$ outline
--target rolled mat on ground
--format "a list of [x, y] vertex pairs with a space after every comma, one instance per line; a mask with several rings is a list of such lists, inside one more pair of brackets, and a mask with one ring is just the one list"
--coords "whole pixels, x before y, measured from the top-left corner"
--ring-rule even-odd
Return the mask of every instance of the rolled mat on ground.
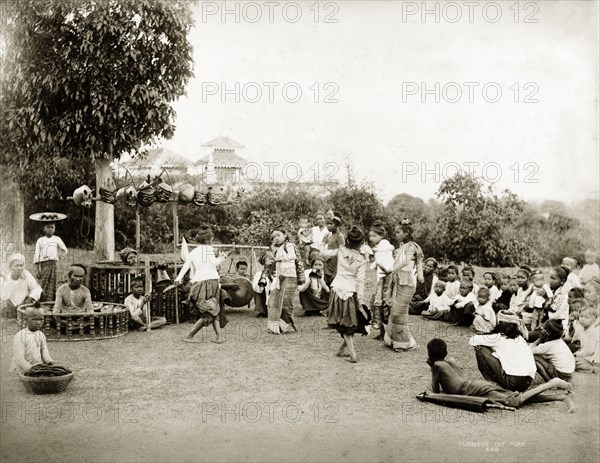
[[503, 405], [488, 398], [438, 393], [423, 392], [415, 397], [423, 402], [427, 402], [452, 408], [458, 408], [470, 411], [481, 413], [491, 408], [494, 408], [513, 411], [517, 409]]

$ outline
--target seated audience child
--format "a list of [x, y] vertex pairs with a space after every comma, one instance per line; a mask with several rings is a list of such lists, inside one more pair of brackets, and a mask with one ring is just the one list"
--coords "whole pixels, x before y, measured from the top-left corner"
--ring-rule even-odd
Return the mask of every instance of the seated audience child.
[[585, 261], [587, 263], [583, 266], [579, 276], [582, 284], [585, 284], [594, 279], [600, 279], [600, 268], [597, 262], [597, 253], [591, 250], [585, 251]]
[[600, 305], [600, 280], [593, 279], [587, 282], [584, 287], [584, 297], [590, 306], [598, 308]]
[[424, 302], [428, 302], [429, 308], [421, 313], [422, 316], [429, 319], [441, 319], [445, 313], [450, 311], [450, 305], [452, 302], [445, 293], [445, 289], [446, 283], [438, 279], [434, 286], [434, 291], [428, 296]]
[[563, 326], [559, 319], [549, 319], [544, 324], [540, 336], [530, 347], [534, 357], [538, 373], [545, 382], [557, 377], [566, 381], [570, 381], [575, 370], [575, 360], [571, 351], [562, 338], [563, 332]]
[[597, 309], [588, 307], [582, 310], [579, 315], [579, 320], [582, 330], [578, 336], [582, 347], [574, 354], [576, 358], [576, 371], [581, 371], [597, 373], [600, 371], [600, 321], [597, 317]]
[[420, 315], [425, 310], [429, 309], [429, 302], [425, 302], [428, 297], [433, 293], [434, 286], [438, 279], [435, 274], [435, 271], [438, 265], [436, 260], [430, 257], [424, 260], [423, 265], [423, 281], [417, 281], [416, 289], [409, 305], [409, 314], [414, 315]]
[[563, 337], [568, 347], [570, 348], [571, 352], [575, 352], [580, 349], [580, 335], [583, 330], [579, 322], [579, 314], [584, 308], [589, 306], [585, 299], [573, 299], [569, 301], [569, 321]]
[[[437, 393], [442, 392], [448, 394], [462, 395], [478, 397], [486, 397], [512, 407], [519, 407], [527, 402], [565, 401], [568, 405], [568, 412], [575, 411], [570, 393], [573, 389], [571, 384], [561, 379], [557, 378], [525, 392], [516, 392], [506, 389], [495, 383], [484, 380], [466, 380], [463, 375], [462, 370], [454, 358], [447, 356], [447, 346], [444, 340], [436, 338], [429, 341], [427, 345], [428, 355], [427, 363], [431, 367], [432, 375], [432, 392]], [[558, 389], [563, 391], [557, 394], [541, 394], [548, 389]]]
[[[145, 304], [149, 302], [148, 297], [144, 295], [144, 282], [142, 278], [136, 277], [131, 280], [131, 294], [125, 298], [124, 303], [130, 313], [129, 326], [130, 329], [136, 329], [139, 331], [143, 331], [147, 329], [147, 319], [144, 308]], [[150, 321], [150, 328], [153, 329], [158, 328], [167, 324], [167, 321], [165, 317], [153, 316]]]
[[462, 278], [463, 280], [467, 280], [473, 283], [473, 290], [474, 294], [477, 294], [479, 287], [478, 285], [474, 283], [475, 276], [475, 272], [473, 267], [469, 265], [466, 265], [462, 270], [461, 275], [462, 273]]
[[26, 315], [27, 327], [16, 333], [13, 339], [13, 354], [11, 370], [19, 372], [23, 372], [28, 370], [33, 366], [39, 364], [44, 364], [53, 365], [53, 360], [49, 353], [45, 336], [41, 329], [44, 324], [44, 314], [42, 309], [31, 306], [26, 309]]
[[305, 266], [310, 266], [310, 254], [313, 242], [313, 234], [312, 229], [308, 220], [306, 217], [302, 217], [299, 221], [298, 238], [299, 248], [302, 254]]
[[451, 265], [447, 267], [447, 277], [445, 293], [452, 301], [459, 293], [460, 282], [458, 279], [458, 269], [455, 265]]
[[498, 278], [494, 272], [485, 272], [483, 275], [484, 286], [490, 290], [490, 302], [492, 306], [501, 295], [502, 291], [499, 289], [499, 285]]
[[533, 272], [531, 279], [532, 285], [532, 290], [528, 304], [529, 308], [533, 310], [531, 322], [531, 330], [535, 330], [541, 328], [543, 321], [545, 318], [545, 312], [544, 307], [546, 303], [552, 296], [552, 292], [549, 285], [544, 280], [544, 275], [539, 269]]
[[499, 288], [501, 292], [500, 295], [493, 304], [493, 307], [496, 313], [501, 310], [508, 310], [512, 296], [518, 291], [518, 286], [515, 278], [511, 278], [508, 274], [500, 274], [500, 284]]
[[564, 285], [564, 290], [567, 294], [572, 288], [580, 288], [582, 285], [579, 277], [575, 272], [578, 264], [577, 260], [571, 257], [565, 257], [562, 262], [562, 265], [568, 268], [569, 271], [566, 283]]
[[530, 283], [531, 269], [527, 266], [521, 266], [516, 275], [517, 289], [516, 293], [512, 296], [509, 307], [509, 310], [519, 315], [528, 305], [528, 298], [531, 293], [532, 287]]
[[473, 283], [467, 280], [464, 280], [459, 283], [459, 294], [452, 299], [449, 312], [444, 315], [443, 319], [447, 322], [462, 326], [469, 326], [472, 324], [475, 310], [474, 304], [476, 301], [476, 297], [473, 291]]
[[484, 334], [489, 333], [496, 327], [496, 315], [492, 307], [490, 296], [490, 290], [487, 288], [480, 288], [477, 294], [477, 300], [475, 304], [475, 309], [474, 318], [472, 324], [472, 329], [478, 334]]
[[440, 281], [447, 282], [448, 282], [448, 267], [442, 267], [438, 269], [437, 268], [437, 273], [436, 275]]

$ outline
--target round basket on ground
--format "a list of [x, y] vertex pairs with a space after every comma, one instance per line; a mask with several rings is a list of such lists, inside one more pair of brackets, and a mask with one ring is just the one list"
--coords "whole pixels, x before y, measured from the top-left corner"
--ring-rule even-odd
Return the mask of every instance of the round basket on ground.
[[29, 392], [33, 394], [56, 394], [64, 392], [68, 385], [74, 377], [74, 373], [73, 372], [62, 376], [46, 376], [34, 377], [26, 376], [22, 373], [19, 374], [19, 378]]

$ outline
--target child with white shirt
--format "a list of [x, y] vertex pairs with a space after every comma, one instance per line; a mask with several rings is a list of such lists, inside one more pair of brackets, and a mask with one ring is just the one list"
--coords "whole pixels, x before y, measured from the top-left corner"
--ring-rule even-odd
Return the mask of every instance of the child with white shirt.
[[445, 313], [450, 312], [450, 305], [452, 302], [445, 293], [446, 282], [438, 280], [435, 284], [432, 293], [428, 296], [424, 302], [429, 302], [429, 308], [421, 313], [424, 318], [431, 319], [439, 319], [443, 317]]
[[582, 286], [579, 276], [575, 273], [578, 263], [576, 259], [571, 257], [565, 257], [562, 262], [562, 265], [568, 268], [569, 271], [566, 283], [564, 285], [564, 290], [567, 294], [572, 288], [581, 288]]
[[532, 284], [532, 289], [530, 297], [529, 295], [528, 307], [533, 310], [531, 322], [531, 331], [541, 328], [545, 315], [544, 307], [546, 303], [553, 295], [551, 288], [544, 280], [544, 275], [541, 270], [535, 270], [532, 274], [531, 280]]
[[[464, 280], [459, 283], [459, 294], [454, 297], [450, 306], [450, 311], [444, 314], [443, 320], [461, 326], [470, 326], [473, 321], [475, 309], [476, 297], [473, 291], [473, 283], [468, 280]], [[445, 293], [447, 293], [447, 284]]]
[[267, 308], [271, 291], [275, 288], [276, 284], [275, 265], [274, 254], [270, 251], [266, 251], [258, 260], [259, 264], [263, 266], [263, 269], [255, 273], [252, 282], [252, 286], [254, 291], [255, 313], [256, 318], [266, 318], [268, 314]]
[[579, 276], [583, 285], [594, 279], [600, 279], [600, 268], [597, 262], [597, 256], [596, 252], [591, 250], [587, 250], [584, 255], [586, 264], [583, 266]]
[[55, 226], [54, 222], [44, 224], [44, 236], [38, 239], [36, 243], [34, 258], [34, 264], [36, 265], [37, 273], [36, 278], [42, 287], [43, 291], [40, 301], [42, 302], [55, 301], [57, 282], [57, 274], [58, 262], [61, 255], [66, 256], [68, 251], [62, 239], [55, 235]]
[[581, 341], [581, 348], [574, 354], [576, 358], [576, 371], [581, 371], [597, 373], [600, 372], [600, 322], [596, 309], [591, 307], [587, 307], [582, 309], [579, 315], [579, 323], [582, 329], [576, 336]]
[[447, 277], [445, 293], [451, 300], [455, 299], [459, 292], [460, 282], [458, 278], [458, 268], [454, 265], [450, 265], [446, 268], [447, 274], [446, 279]]
[[44, 314], [42, 309], [31, 306], [26, 309], [26, 315], [27, 327], [16, 333], [13, 340], [13, 356], [11, 370], [19, 372], [23, 372], [28, 370], [35, 365], [42, 364], [52, 365], [53, 361], [48, 350], [45, 334], [41, 330], [44, 324]]
[[500, 284], [497, 276], [495, 272], [488, 271], [483, 274], [484, 286], [490, 290], [490, 301], [493, 305], [497, 300], [501, 296], [502, 292], [500, 289]]
[[374, 330], [379, 330], [379, 334], [374, 338], [378, 340], [383, 340], [385, 332], [385, 325], [387, 324], [391, 305], [391, 282], [392, 276], [391, 272], [394, 264], [394, 255], [393, 257], [394, 246], [388, 241], [386, 230], [382, 224], [376, 223], [371, 228], [369, 232], [369, 238], [374, 254], [374, 260], [370, 269], [377, 269], [377, 284], [371, 305], [372, 309], [373, 321], [372, 326]]
[[[131, 294], [125, 298], [124, 303], [130, 314], [130, 319], [129, 321], [130, 329], [136, 329], [139, 331], [143, 331], [147, 329], [148, 320], [145, 314], [144, 306], [149, 302], [147, 296], [143, 296], [144, 290], [144, 283], [142, 278], [137, 277], [131, 280]], [[153, 316], [150, 321], [150, 328], [155, 329], [167, 324], [167, 321], [165, 317]]]
[[540, 336], [530, 347], [536, 361], [537, 372], [545, 382], [557, 377], [566, 381], [570, 381], [575, 370], [575, 360], [571, 351], [563, 339], [561, 339], [563, 332], [563, 326], [560, 320], [556, 319], [546, 320], [543, 326]]
[[477, 300], [475, 304], [475, 311], [472, 328], [477, 334], [484, 334], [489, 333], [496, 327], [496, 315], [492, 307], [492, 303], [490, 295], [490, 290], [487, 288], [480, 288], [477, 294]]

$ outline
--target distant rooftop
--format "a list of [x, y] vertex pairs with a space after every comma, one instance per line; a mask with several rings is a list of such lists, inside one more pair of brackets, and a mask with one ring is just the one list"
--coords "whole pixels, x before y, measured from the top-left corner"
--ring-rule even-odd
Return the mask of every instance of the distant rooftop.
[[233, 140], [228, 137], [218, 137], [202, 145], [202, 147], [212, 147], [217, 149], [226, 150], [234, 150], [237, 148], [243, 148], [244, 146]]
[[216, 167], [242, 167], [246, 165], [248, 161], [242, 157], [236, 154], [233, 150], [229, 151], [225, 151], [220, 149], [211, 154], [203, 157], [193, 165], [203, 165], [209, 163], [209, 157], [212, 156], [212, 160]]

